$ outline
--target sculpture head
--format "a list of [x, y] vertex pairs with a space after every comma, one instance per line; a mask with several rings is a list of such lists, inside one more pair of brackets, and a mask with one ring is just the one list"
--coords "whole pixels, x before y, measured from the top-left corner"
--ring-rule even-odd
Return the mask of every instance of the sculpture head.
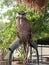
[[25, 15], [27, 13], [23, 11], [16, 11], [16, 17], [21, 17]]

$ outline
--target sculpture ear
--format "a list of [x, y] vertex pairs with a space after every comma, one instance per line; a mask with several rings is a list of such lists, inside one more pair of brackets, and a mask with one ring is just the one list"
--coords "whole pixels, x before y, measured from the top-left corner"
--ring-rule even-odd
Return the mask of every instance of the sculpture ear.
[[17, 14], [17, 11], [16, 12]]
[[30, 12], [24, 11], [16, 11], [16, 13], [23, 15], [25, 15], [29, 13]]
[[21, 14], [23, 12], [21, 11], [16, 11], [16, 13]]
[[16, 11], [16, 13], [19, 13], [19, 11]]

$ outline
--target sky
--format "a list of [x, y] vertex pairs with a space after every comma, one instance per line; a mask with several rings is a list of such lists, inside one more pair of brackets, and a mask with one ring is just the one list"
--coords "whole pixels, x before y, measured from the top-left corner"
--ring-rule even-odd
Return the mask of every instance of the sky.
[[[0, 14], [3, 14], [6, 12], [8, 11], [6, 10], [10, 10], [14, 7], [12, 6], [10, 6], [8, 7], [4, 5], [2, 9], [0, 7]], [[1, 20], [0, 18], [0, 21], [6, 22], [10, 22], [10, 20], [8, 20], [8, 15], [7, 17], [3, 17], [3, 15]], [[14, 0], [13, 3], [14, 5], [17, 4]], [[0, 15], [0, 16], [1, 16], [2, 15]]]
[[[6, 10], [9, 10], [13, 8], [14, 7], [9, 7], [9, 8], [6, 6], [4, 6], [4, 8], [0, 10], [0, 13], [3, 14], [6, 12], [8, 11]], [[6, 22], [10, 22], [10, 20], [8, 20], [8, 15], [7, 17], [3, 17], [3, 15], [1, 20], [0, 18], [0, 21]]]

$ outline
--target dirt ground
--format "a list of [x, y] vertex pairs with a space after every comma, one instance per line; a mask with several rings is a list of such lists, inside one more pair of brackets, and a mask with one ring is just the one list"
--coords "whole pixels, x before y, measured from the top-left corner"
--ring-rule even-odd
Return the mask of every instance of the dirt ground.
[[11, 65], [23, 65], [23, 63], [19, 63], [16, 61], [15, 61], [11, 63], [13, 64]]
[[[9, 65], [8, 61], [0, 61], [0, 65]], [[13, 65], [24, 65], [22, 63], [18, 63], [17, 61], [13, 61], [12, 64]]]

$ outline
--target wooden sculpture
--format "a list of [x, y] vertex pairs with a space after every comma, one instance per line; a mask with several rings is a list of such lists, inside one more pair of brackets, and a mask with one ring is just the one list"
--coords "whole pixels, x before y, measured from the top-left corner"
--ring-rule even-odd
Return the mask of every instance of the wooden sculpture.
[[[24, 65], [26, 62], [29, 49], [29, 45], [31, 40], [32, 40], [32, 27], [30, 23], [25, 17], [25, 12], [21, 11], [19, 12], [17, 12], [16, 22], [17, 34], [20, 40], [23, 42], [24, 46], [25, 53], [24, 62], [23, 61]], [[26, 48], [26, 46], [27, 46], [27, 47]]]

